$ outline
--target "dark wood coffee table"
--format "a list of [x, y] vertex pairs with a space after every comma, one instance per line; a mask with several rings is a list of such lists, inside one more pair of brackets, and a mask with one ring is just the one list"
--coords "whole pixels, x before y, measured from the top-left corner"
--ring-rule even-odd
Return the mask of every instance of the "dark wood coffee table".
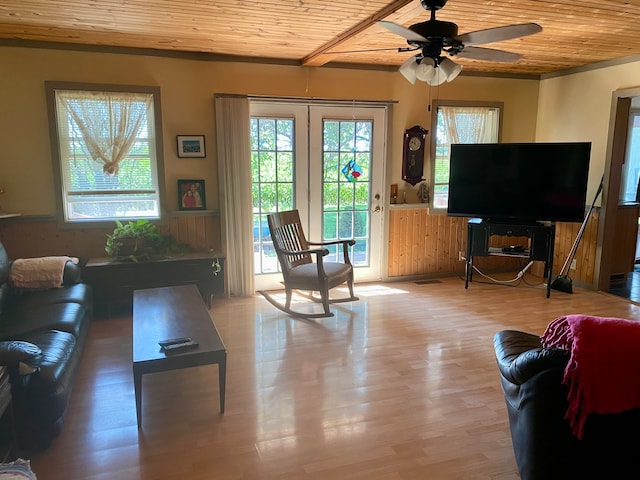
[[[197, 287], [193, 285], [178, 286], [136, 290], [133, 296], [133, 371], [138, 429], [142, 426], [141, 408], [142, 400], [142, 375], [152, 373], [212, 364], [218, 364], [220, 404], [220, 412], [224, 414], [225, 402], [226, 364], [226, 349], [210, 316]], [[172, 353], [164, 353], [158, 344], [163, 339], [190, 337], [200, 345], [194, 348], [177, 350]]]

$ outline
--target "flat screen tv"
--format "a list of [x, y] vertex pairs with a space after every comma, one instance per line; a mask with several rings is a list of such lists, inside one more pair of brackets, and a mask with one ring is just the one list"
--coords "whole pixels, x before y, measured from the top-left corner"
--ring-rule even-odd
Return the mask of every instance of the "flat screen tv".
[[590, 142], [570, 143], [513, 143], [491, 144], [451, 144], [448, 214], [452, 216], [475, 217], [498, 222], [523, 223], [547, 221], [582, 222], [585, 214], [586, 195], [591, 146]]

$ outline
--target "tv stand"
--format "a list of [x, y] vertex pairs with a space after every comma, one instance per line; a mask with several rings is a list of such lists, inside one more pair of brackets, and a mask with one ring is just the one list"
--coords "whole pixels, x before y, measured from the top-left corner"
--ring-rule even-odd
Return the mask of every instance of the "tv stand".
[[[551, 222], [517, 223], [506, 223], [499, 221], [472, 218], [467, 223], [467, 241], [465, 271], [465, 290], [473, 277], [473, 256], [497, 256], [521, 258], [529, 260], [528, 264], [519, 272], [519, 276], [524, 275], [525, 271], [531, 266], [533, 261], [544, 261], [544, 275], [547, 280], [546, 295], [548, 299], [550, 294], [555, 234], [555, 224]], [[490, 247], [490, 236], [526, 237], [530, 240], [528, 248], [512, 248]]]

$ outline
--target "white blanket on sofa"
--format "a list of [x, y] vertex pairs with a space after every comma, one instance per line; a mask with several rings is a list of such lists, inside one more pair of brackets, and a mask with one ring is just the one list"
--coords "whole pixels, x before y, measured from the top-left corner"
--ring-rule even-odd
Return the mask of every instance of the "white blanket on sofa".
[[66, 262], [70, 261], [76, 264], [79, 262], [78, 258], [65, 256], [50, 256], [34, 258], [18, 259], [13, 261], [10, 274], [10, 281], [13, 286], [17, 288], [45, 289], [50, 288], [58, 288], [62, 286], [64, 269]]

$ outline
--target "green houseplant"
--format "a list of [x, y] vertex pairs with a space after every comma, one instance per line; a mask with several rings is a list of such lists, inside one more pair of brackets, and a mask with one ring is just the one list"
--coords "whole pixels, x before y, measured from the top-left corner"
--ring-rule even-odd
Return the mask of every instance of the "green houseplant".
[[107, 235], [105, 250], [108, 255], [114, 257], [121, 259], [129, 259], [133, 261], [143, 260], [155, 256], [190, 251], [189, 245], [178, 244], [171, 235], [162, 235], [158, 230], [157, 226], [147, 220], [141, 219], [128, 222], [115, 221], [116, 227], [111, 234]]

